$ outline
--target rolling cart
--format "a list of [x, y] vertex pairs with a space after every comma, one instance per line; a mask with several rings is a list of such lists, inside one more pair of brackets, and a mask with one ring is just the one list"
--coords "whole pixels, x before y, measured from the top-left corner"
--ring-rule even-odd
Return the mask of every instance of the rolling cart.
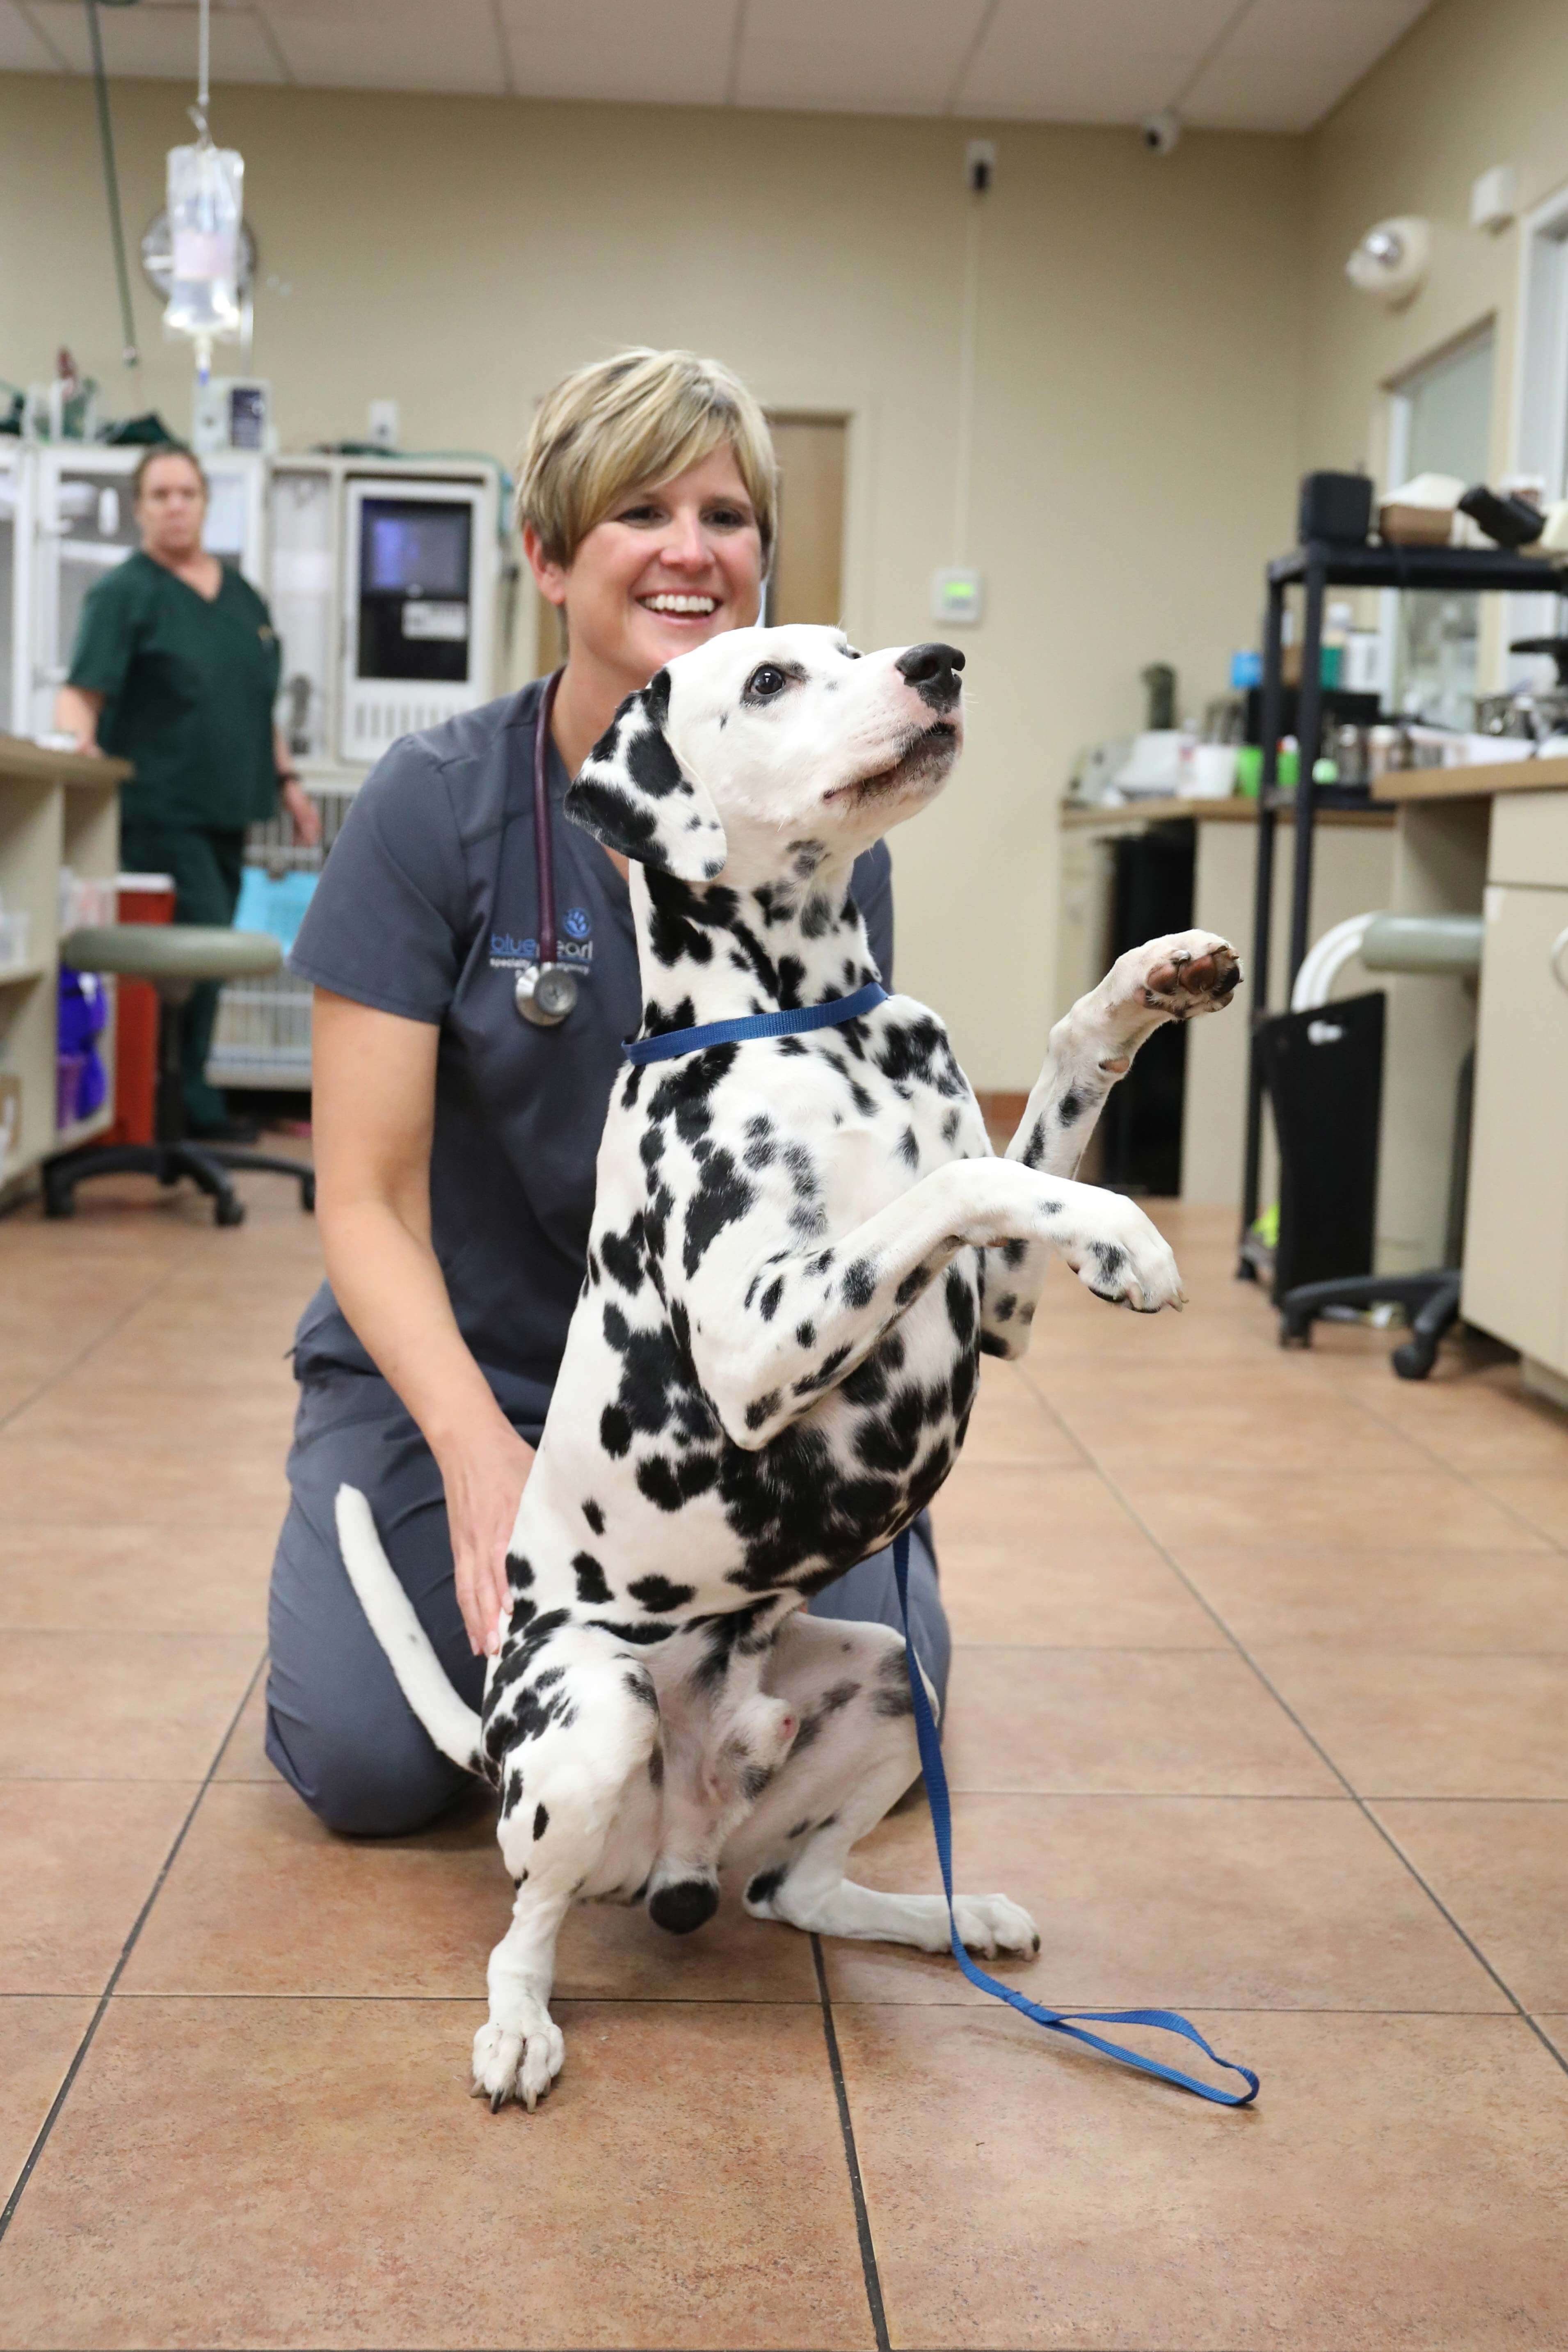
[[[1322, 717], [1322, 648], [1325, 597], [1331, 587], [1552, 594], [1563, 593], [1559, 571], [1545, 560], [1494, 549], [1430, 548], [1312, 541], [1270, 562], [1265, 574], [1267, 593], [1262, 686], [1262, 744], [1251, 964], [1251, 1028], [1238, 1276], [1256, 1281], [1263, 1276], [1267, 1254], [1252, 1236], [1259, 1208], [1265, 1080], [1258, 1034], [1267, 1021], [1277, 822], [1282, 809], [1294, 812], [1294, 849], [1286, 1000], [1310, 946], [1314, 821], [1322, 808], [1368, 806], [1365, 790], [1315, 782], [1312, 774]], [[1282, 794], [1278, 787], [1278, 749], [1283, 694], [1283, 623], [1287, 593], [1297, 586], [1303, 591], [1297, 789]]]

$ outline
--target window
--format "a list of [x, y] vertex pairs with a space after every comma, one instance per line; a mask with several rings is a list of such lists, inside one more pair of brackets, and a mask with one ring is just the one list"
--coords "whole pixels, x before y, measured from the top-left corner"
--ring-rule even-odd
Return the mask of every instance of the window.
[[[1493, 337], [1490, 325], [1485, 331], [1413, 371], [1392, 388], [1388, 456], [1388, 487], [1392, 488], [1423, 472], [1458, 476], [1468, 485], [1487, 479], [1490, 460]], [[1478, 677], [1479, 598], [1474, 594], [1420, 590], [1393, 597], [1392, 700], [1396, 709], [1430, 723], [1463, 730], [1471, 728]]]

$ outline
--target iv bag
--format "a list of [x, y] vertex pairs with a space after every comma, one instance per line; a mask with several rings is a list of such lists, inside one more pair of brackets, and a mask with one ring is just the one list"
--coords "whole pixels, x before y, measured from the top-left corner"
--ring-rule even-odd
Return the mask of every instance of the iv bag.
[[167, 156], [167, 208], [172, 247], [172, 278], [164, 318], [165, 331], [192, 337], [201, 350], [215, 339], [237, 338], [242, 328], [239, 297], [239, 247], [244, 164], [238, 151], [219, 150], [204, 138], [197, 144], [172, 149]]

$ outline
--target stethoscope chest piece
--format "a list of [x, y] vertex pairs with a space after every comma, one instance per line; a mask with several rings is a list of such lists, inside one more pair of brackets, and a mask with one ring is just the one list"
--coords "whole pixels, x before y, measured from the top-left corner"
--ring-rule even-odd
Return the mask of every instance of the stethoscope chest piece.
[[556, 963], [529, 964], [517, 972], [515, 984], [515, 1003], [520, 1016], [536, 1026], [555, 1027], [568, 1018], [578, 1002], [579, 980], [569, 968]]
[[[533, 748], [533, 806], [536, 866], [539, 901], [538, 944], [548, 956], [559, 951], [553, 856], [548, 782], [548, 759], [551, 712], [562, 673], [559, 670], [545, 683], [535, 719]], [[565, 1023], [578, 1003], [580, 982], [576, 972], [555, 961], [539, 961], [524, 965], [517, 973], [514, 994], [517, 1012], [530, 1024], [546, 1029]]]

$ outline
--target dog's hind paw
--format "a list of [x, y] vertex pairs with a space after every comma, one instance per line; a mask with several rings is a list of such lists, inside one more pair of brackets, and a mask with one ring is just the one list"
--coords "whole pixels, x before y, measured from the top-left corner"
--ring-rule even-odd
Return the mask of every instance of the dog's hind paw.
[[541, 2011], [539, 2024], [531, 2032], [514, 2032], [490, 2021], [479, 2029], [475, 2039], [472, 2064], [472, 2095], [488, 2099], [492, 2113], [497, 2113], [509, 2098], [515, 2098], [531, 2113], [548, 2092], [564, 2062], [564, 2042], [558, 2026]]
[[1032, 1916], [1005, 1895], [968, 1896], [955, 1896], [954, 1911], [960, 1939], [971, 1954], [1030, 1957], [1039, 1952], [1041, 1941]]

